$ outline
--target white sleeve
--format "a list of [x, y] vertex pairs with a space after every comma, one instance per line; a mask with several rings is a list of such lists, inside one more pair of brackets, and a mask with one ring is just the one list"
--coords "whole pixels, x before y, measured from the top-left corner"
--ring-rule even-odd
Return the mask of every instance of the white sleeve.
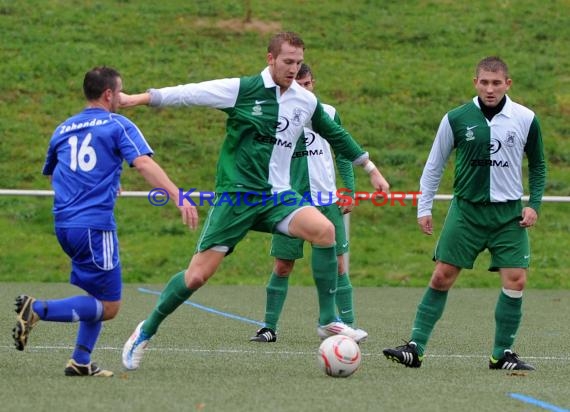
[[240, 78], [229, 78], [182, 85], [157, 89], [149, 89], [150, 97], [150, 106], [160, 107], [167, 106], [204, 106], [222, 109], [234, 107], [238, 97], [240, 82]]
[[420, 187], [421, 195], [418, 202], [418, 208], [417, 217], [431, 215], [433, 200], [438, 189], [443, 173], [445, 165], [454, 147], [454, 141], [453, 132], [449, 123], [447, 113], [441, 121], [427, 161], [424, 167], [420, 182]]

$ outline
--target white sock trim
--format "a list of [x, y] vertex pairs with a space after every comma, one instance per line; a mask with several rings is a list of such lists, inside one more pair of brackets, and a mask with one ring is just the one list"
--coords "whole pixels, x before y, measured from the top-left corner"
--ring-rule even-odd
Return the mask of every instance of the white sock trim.
[[522, 298], [523, 294], [523, 291], [514, 290], [503, 288], [502, 289], [503, 293], [508, 296], [512, 298]]
[[96, 321], [102, 321], [104, 309], [103, 307], [103, 303], [99, 300], [95, 298], [92, 298], [95, 300], [96, 304]]

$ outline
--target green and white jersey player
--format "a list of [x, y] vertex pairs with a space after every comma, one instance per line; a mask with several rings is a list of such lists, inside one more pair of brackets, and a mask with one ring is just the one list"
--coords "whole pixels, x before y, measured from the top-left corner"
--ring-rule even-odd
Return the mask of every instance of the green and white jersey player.
[[247, 77], [222, 79], [151, 90], [143, 94], [121, 96], [121, 107], [148, 104], [155, 106], [206, 106], [219, 109], [227, 113], [226, 134], [217, 166], [216, 199], [210, 210], [196, 249], [187, 269], [173, 276], [164, 289], [152, 313], [139, 324], [123, 347], [123, 364], [128, 369], [138, 369], [143, 356], [145, 348], [163, 320], [212, 277], [223, 259], [250, 230], [274, 233], [279, 232], [311, 242], [313, 248], [312, 259], [312, 270], [319, 298], [318, 335], [322, 337], [337, 334], [347, 335], [358, 341], [363, 337], [359, 331], [337, 321], [335, 301], [337, 279], [337, 263], [335, 249], [335, 232], [333, 224], [314, 207], [301, 205], [302, 196], [290, 189], [290, 165], [295, 146], [305, 127], [310, 124], [315, 131], [326, 137], [335, 151], [342, 154], [356, 165], [362, 165], [369, 174], [371, 183], [375, 190], [389, 191], [389, 184], [350, 134], [328, 116], [315, 96], [294, 81], [304, 57], [304, 42], [296, 33], [284, 32], [273, 36], [267, 49], [267, 67], [259, 74]]
[[[531, 255], [527, 229], [535, 224], [539, 212], [545, 185], [546, 170], [541, 131], [538, 119], [531, 110], [511, 100], [506, 94], [512, 83], [507, 66], [500, 58], [492, 56], [481, 60], [477, 65], [473, 82], [478, 95], [472, 101], [448, 112], [442, 119], [420, 181], [422, 195], [418, 204], [418, 222], [422, 232], [429, 235], [433, 233], [431, 210], [434, 197], [443, 173], [444, 166], [452, 150], [456, 149], [454, 195], [434, 255], [435, 267], [428, 287], [418, 307], [409, 343], [393, 349], [384, 349], [385, 356], [409, 367], [421, 367], [425, 348], [435, 324], [443, 313], [448, 293], [463, 268], [472, 268], [476, 257], [487, 248], [491, 255], [489, 270], [499, 272], [502, 287], [495, 309], [495, 338], [489, 364], [490, 369], [530, 370], [535, 368], [520, 359], [512, 349], [522, 316], [522, 299]], [[525, 155], [528, 160], [528, 185], [530, 193], [529, 205], [523, 205], [523, 178], [522, 165]]]
[[[316, 207], [335, 225], [338, 272], [336, 299], [338, 314], [342, 322], [351, 326], [354, 322], [353, 291], [344, 261], [344, 255], [348, 250], [348, 244], [343, 217], [343, 213], [349, 213], [353, 205], [340, 206], [335, 203], [338, 201], [336, 179], [335, 162], [346, 189], [353, 193], [355, 189], [352, 163], [341, 155], [334, 157], [328, 142], [313, 130], [304, 128], [304, 137], [297, 142], [291, 165], [291, 182], [293, 189], [311, 200]], [[250, 340], [258, 342], [275, 342], [277, 338], [277, 326], [288, 291], [288, 280], [296, 260], [303, 257], [304, 240], [277, 233], [272, 236], [270, 255], [275, 257], [274, 266], [266, 288], [267, 297], [264, 324]], [[296, 78], [298, 84], [313, 92], [315, 80], [309, 66], [303, 62]], [[325, 111], [336, 123], [341, 124], [340, 118], [334, 106], [322, 104]]]

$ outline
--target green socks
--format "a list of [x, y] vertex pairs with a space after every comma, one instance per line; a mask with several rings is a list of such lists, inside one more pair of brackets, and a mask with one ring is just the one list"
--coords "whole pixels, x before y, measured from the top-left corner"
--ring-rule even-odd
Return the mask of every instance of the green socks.
[[522, 297], [513, 298], [506, 295], [504, 291], [501, 291], [495, 309], [495, 318], [496, 324], [495, 339], [492, 357], [495, 359], [503, 358], [505, 349], [511, 349], [519, 327], [522, 316]]
[[277, 325], [288, 291], [288, 276], [278, 276], [272, 271], [266, 290], [267, 297], [266, 304], [265, 317], [264, 319], [265, 327], [272, 329], [275, 331], [277, 330]]
[[428, 287], [423, 297], [418, 306], [414, 322], [410, 341], [416, 342], [419, 356], [423, 356], [425, 348], [436, 323], [441, 317], [444, 310], [448, 294], [448, 291], [439, 291], [432, 288]]
[[[522, 297], [510, 297], [503, 290], [499, 296], [495, 311], [495, 318], [496, 324], [495, 339], [492, 357], [495, 359], [503, 358], [505, 350], [511, 349], [519, 327], [522, 316]], [[416, 343], [419, 356], [423, 356], [426, 346], [436, 322], [440, 319], [446, 303], [448, 292], [428, 288], [418, 306], [410, 340]], [[519, 293], [514, 290], [513, 293]]]
[[342, 322], [350, 326], [354, 323], [355, 318], [353, 304], [353, 290], [348, 273], [343, 273], [345, 274], [338, 275], [337, 282], [336, 304], [339, 316]]
[[319, 307], [319, 325], [325, 325], [337, 320], [336, 313], [335, 298], [337, 286], [337, 261], [335, 245], [327, 247], [312, 245], [312, 270], [315, 283], [317, 288]]
[[187, 288], [184, 279], [184, 271], [178, 273], [171, 278], [162, 292], [154, 309], [148, 318], [144, 322], [142, 328], [143, 332], [149, 336], [154, 335], [162, 321], [169, 315], [179, 306], [191, 296], [194, 291]]

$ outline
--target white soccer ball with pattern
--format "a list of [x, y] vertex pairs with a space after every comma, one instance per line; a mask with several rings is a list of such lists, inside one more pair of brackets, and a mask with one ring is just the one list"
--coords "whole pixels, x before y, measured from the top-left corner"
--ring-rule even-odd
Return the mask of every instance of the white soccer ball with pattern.
[[321, 368], [327, 375], [334, 377], [347, 377], [353, 374], [359, 368], [361, 361], [361, 352], [358, 344], [352, 338], [342, 335], [334, 335], [325, 339], [321, 344], [318, 351], [318, 361]]

